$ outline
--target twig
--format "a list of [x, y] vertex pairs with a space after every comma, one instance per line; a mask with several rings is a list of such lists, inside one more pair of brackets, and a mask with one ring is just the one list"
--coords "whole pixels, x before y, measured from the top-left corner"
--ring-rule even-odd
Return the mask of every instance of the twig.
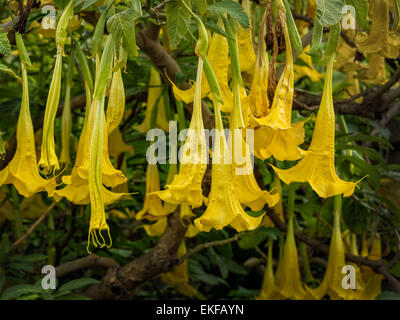
[[240, 233], [236, 233], [233, 237], [227, 239], [214, 241], [201, 244], [190, 250], [178, 260], [177, 265], [181, 264], [186, 259], [190, 256], [209, 247], [216, 246], [224, 245], [238, 240], [240, 236]]
[[22, 237], [13, 243], [13, 248], [15, 248], [25, 240], [35, 229], [46, 217], [51, 211], [54, 208], [58, 201], [54, 201], [42, 214], [30, 228]]
[[56, 267], [56, 276], [59, 278], [64, 276], [72, 272], [82, 269], [100, 266], [101, 267], [109, 268], [112, 267], [118, 267], [119, 265], [114, 259], [106, 257], [102, 257], [95, 254], [92, 254], [85, 257], [62, 264]]

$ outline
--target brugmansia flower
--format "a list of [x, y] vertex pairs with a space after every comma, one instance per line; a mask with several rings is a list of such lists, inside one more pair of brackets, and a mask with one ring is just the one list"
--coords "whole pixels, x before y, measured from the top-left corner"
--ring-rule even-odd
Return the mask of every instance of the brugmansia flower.
[[108, 102], [106, 113], [107, 126], [108, 136], [117, 128], [122, 119], [124, 114], [125, 104], [125, 94], [123, 82], [120, 68], [113, 72], [113, 73]]
[[159, 170], [157, 164], [153, 164], [149, 163], [146, 170], [146, 188], [145, 199], [142, 210], [139, 211], [136, 215], [136, 219], [140, 220], [141, 219], [145, 218], [149, 220], [154, 220], [155, 218], [165, 216], [172, 212], [175, 208], [172, 209], [172, 211], [166, 209], [163, 205], [159, 197], [153, 193], [160, 190]]
[[115, 162], [119, 161], [119, 158], [125, 154], [127, 151], [131, 156], [134, 154], [134, 150], [133, 146], [126, 144], [123, 139], [120, 130], [117, 129], [112, 131], [108, 138], [108, 146], [109, 156], [114, 159]]
[[302, 157], [302, 153], [298, 146], [303, 143], [305, 134], [303, 125], [305, 121], [302, 121], [292, 124], [291, 119], [292, 104], [294, 88], [294, 71], [292, 51], [291, 45], [286, 23], [282, 23], [285, 37], [286, 49], [286, 64], [282, 75], [278, 83], [271, 108], [269, 114], [261, 118], [254, 118], [257, 124], [254, 135], [255, 141], [255, 155], [262, 159], [267, 159], [272, 155], [277, 159], [281, 161], [286, 160], [296, 160]]
[[21, 61], [23, 85], [22, 92], [22, 99], [21, 108], [18, 120], [16, 137], [17, 141], [17, 147], [15, 155], [11, 161], [0, 173], [0, 186], [6, 184], [13, 184], [20, 194], [27, 198], [38, 192], [46, 190], [50, 195], [55, 187], [55, 179], [47, 180], [42, 178], [38, 172], [35, 145], [34, 133], [29, 106], [29, 93], [27, 73], [25, 62]]
[[276, 273], [274, 286], [268, 298], [271, 299], [295, 299], [299, 300], [304, 298], [306, 291], [305, 293], [304, 287], [301, 281], [301, 277], [299, 269], [298, 258], [298, 251], [297, 251], [294, 233], [294, 213], [290, 214], [283, 254], [280, 259]]
[[258, 227], [262, 219], [262, 215], [255, 217], [249, 215], [243, 210], [238, 197], [238, 186], [234, 174], [234, 168], [230, 161], [231, 157], [225, 136], [221, 117], [218, 104], [214, 102], [216, 128], [214, 142], [215, 144], [212, 157], [211, 188], [208, 200], [207, 208], [203, 215], [194, 221], [195, 226], [201, 231], [209, 231], [213, 228], [220, 230], [229, 224], [238, 231], [252, 230]]
[[275, 283], [275, 278], [273, 270], [272, 248], [272, 241], [270, 240], [268, 244], [268, 259], [267, 264], [264, 275], [261, 289], [260, 294], [257, 298], [257, 300], [268, 300], [270, 296], [273, 291]]
[[[256, 61], [256, 56], [254, 50], [252, 36], [252, 29], [251, 22], [249, 28], [244, 29], [241, 25], [237, 32], [237, 41], [239, 57], [240, 69], [242, 71], [251, 71]], [[242, 5], [245, 11], [248, 16], [250, 22], [250, 4], [249, 0], [243, 0]]]
[[[231, 112], [233, 107], [233, 95], [229, 87], [228, 80], [229, 82], [228, 73], [230, 60], [229, 59], [229, 49], [226, 37], [215, 32], [212, 36], [207, 54], [207, 57], [211, 66], [215, 73], [221, 91], [221, 95], [224, 102], [220, 109], [225, 112]], [[182, 90], [175, 86], [175, 85], [170, 79], [176, 99], [183, 101], [187, 104], [193, 102], [194, 97], [195, 85], [186, 90]], [[201, 89], [202, 97], [208, 96], [210, 89], [206, 78], [203, 72]], [[241, 92], [241, 96], [245, 98], [245, 91], [244, 88]], [[221, 25], [220, 21], [218, 25]]]
[[335, 201], [334, 216], [334, 222], [331, 241], [330, 244], [329, 254], [327, 268], [322, 282], [318, 288], [314, 289], [306, 288], [307, 293], [306, 298], [309, 299], [320, 299], [328, 294], [331, 299], [350, 299], [355, 298], [355, 292], [351, 289], [344, 289], [342, 285], [343, 274], [342, 273], [342, 268], [346, 265], [345, 256], [345, 250], [340, 228], [341, 204], [341, 196], [336, 196], [334, 200]]
[[60, 94], [62, 66], [62, 57], [64, 53], [64, 45], [67, 38], [67, 34], [66, 30], [68, 26], [68, 21], [73, 15], [73, 8], [74, 2], [71, 0], [64, 10], [58, 23], [56, 31], [56, 37], [57, 53], [55, 65], [46, 105], [43, 127], [43, 137], [41, 151], [41, 157], [38, 164], [43, 173], [47, 175], [53, 173], [53, 171], [59, 169], [59, 165], [57, 156], [55, 152], [54, 131], [54, 125], [56, 114], [58, 109]]
[[148, 92], [146, 109], [145, 113], [145, 117], [143, 121], [140, 125], [136, 125], [132, 128], [145, 134], [150, 128], [150, 124], [152, 112], [153, 108], [157, 106], [157, 114], [156, 123], [158, 127], [165, 131], [169, 131], [169, 127], [165, 112], [163, 98], [162, 94], [161, 81], [160, 75], [156, 69], [152, 67], [150, 71], [149, 87]]
[[74, 65], [75, 61], [75, 55], [73, 49], [70, 55], [68, 67], [66, 78], [65, 97], [62, 116], [62, 148], [60, 158], [60, 163], [71, 163], [70, 156], [70, 144], [72, 125], [71, 102], [71, 89], [73, 70]]
[[203, 61], [200, 56], [198, 63], [195, 95], [192, 116], [186, 140], [182, 148], [181, 147], [179, 173], [175, 175], [171, 183], [166, 185], [164, 190], [156, 193], [163, 201], [175, 204], [181, 204], [183, 201], [189, 203], [193, 208], [200, 207], [203, 201], [201, 185], [207, 164], [207, 153], [204, 127], [202, 118], [201, 101], [201, 90]]
[[376, 53], [388, 58], [394, 59], [398, 57], [400, 48], [400, 34], [393, 31], [389, 31], [389, 18], [390, 20], [389, 4], [389, 0], [376, 0], [370, 2], [370, 13], [372, 13], [372, 21], [370, 33], [369, 35], [363, 32], [357, 33], [356, 40], [356, 44], [359, 51], [366, 54]]
[[[162, 281], [174, 287], [182, 294], [188, 297], [193, 297], [197, 295], [198, 291], [193, 287], [189, 284], [188, 263], [186, 259], [182, 263], [174, 267], [171, 272], [161, 274]], [[177, 259], [178, 259], [185, 255], [187, 251], [186, 248], [185, 240], [183, 240], [178, 249], [177, 254]]]
[[304, 50], [301, 55], [297, 56], [308, 66], [299, 65], [295, 65], [294, 68], [295, 76], [295, 80], [305, 76], [309, 77], [313, 82], [317, 82], [324, 77], [323, 76], [323, 75], [316, 70], [312, 63], [312, 59], [310, 55], [306, 54], [307, 50], [308, 52], [310, 48], [309, 44]]
[[334, 59], [334, 55], [330, 57], [327, 68], [325, 82], [322, 99], [317, 117], [313, 136], [311, 144], [304, 158], [296, 165], [290, 169], [284, 170], [272, 166], [275, 171], [284, 182], [288, 184], [292, 182], [308, 182], [316, 193], [321, 197], [325, 198], [340, 194], [344, 194], [344, 196], [349, 196], [353, 194], [356, 183], [348, 182], [341, 180], [336, 174], [334, 161], [335, 153], [334, 140], [335, 142], [335, 118], [332, 95], [332, 72]]
[[[362, 299], [369, 300], [374, 300], [381, 292], [381, 284], [383, 276], [374, 272], [371, 268], [365, 266], [361, 266], [361, 271], [362, 277], [364, 284], [364, 289], [362, 295], [361, 294]], [[381, 248], [381, 240], [379, 234], [375, 233], [372, 240], [371, 247], [369, 253], [366, 247], [366, 257], [371, 260], [380, 260], [382, 255]]]

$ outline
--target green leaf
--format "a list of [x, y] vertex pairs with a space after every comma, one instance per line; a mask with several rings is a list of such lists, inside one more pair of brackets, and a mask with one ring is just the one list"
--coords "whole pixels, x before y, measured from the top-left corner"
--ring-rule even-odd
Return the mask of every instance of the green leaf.
[[345, 4], [344, 0], [317, 0], [317, 10], [316, 17], [321, 25], [324, 27], [328, 27], [335, 24], [339, 23], [342, 17], [342, 12], [341, 14], [342, 9]]
[[227, 38], [229, 38], [229, 35], [221, 28], [215, 23], [212, 21], [210, 20], [205, 23], [206, 28], [213, 32], [217, 33]]
[[7, 73], [11, 76], [18, 80], [19, 81], [23, 80], [13, 71], [13, 70], [9, 68], [5, 65], [4, 64], [0, 64], [0, 71], [6, 72]]
[[400, 300], [400, 294], [395, 292], [389, 291], [383, 291], [381, 294], [376, 297], [376, 300]]
[[180, 42], [186, 34], [189, 29], [191, 20], [191, 16], [189, 12], [177, 1], [172, 1], [167, 3], [165, 11], [167, 20], [167, 27], [170, 44], [171, 49], [176, 49]]
[[230, 16], [239, 23], [242, 27], [247, 28], [249, 27], [249, 20], [247, 14], [242, 6], [237, 2], [235, 2], [231, 0], [224, 0], [222, 1], [213, 3], [207, 8], [208, 10], [209, 11], [214, 13], [220, 15], [226, 14]]
[[134, 9], [128, 9], [114, 15], [108, 20], [107, 25], [107, 29], [110, 33], [116, 43], [123, 46], [123, 47], [130, 57], [137, 57], [136, 34], [135, 29], [136, 21], [138, 17]]
[[206, 13], [207, 9], [207, 0], [194, 0], [194, 2], [196, 5], [201, 15], [204, 15]]
[[44, 293], [44, 290], [40, 287], [36, 285], [32, 285], [20, 284], [8, 288], [5, 290], [0, 299], [3, 300], [15, 299], [19, 298], [24, 295], [32, 294], [37, 293]]
[[366, 0], [345, 0], [346, 4], [351, 5], [355, 8], [356, 16], [356, 24], [365, 30], [368, 22], [368, 12], [369, 8], [368, 1]]
[[131, 6], [132, 8], [135, 12], [137, 16], [141, 16], [143, 14], [142, 11], [141, 1], [139, 0], [132, 0], [131, 2]]
[[348, 150], [348, 149], [357, 151], [358, 153], [366, 156], [376, 161], [381, 165], [385, 167], [386, 166], [386, 162], [382, 155], [379, 152], [374, 149], [357, 145], [349, 144], [345, 144], [337, 143], [336, 145], [336, 149], [339, 150]]
[[4, 55], [5, 56], [9, 55], [11, 50], [10, 44], [6, 34], [1, 30], [0, 31], [0, 54]]
[[93, 4], [97, 2], [99, 0], [85, 0], [83, 5], [81, 9], [82, 10], [84, 10], [89, 7]]
[[384, 138], [379, 136], [373, 136], [360, 133], [356, 133], [358, 134], [353, 134], [337, 135], [336, 137], [336, 141], [346, 142], [359, 141], [363, 141], [374, 142], [379, 143], [388, 148], [392, 150], [393, 150], [393, 146]]
[[10, 259], [11, 261], [28, 263], [32, 263], [45, 260], [47, 257], [47, 255], [41, 254], [27, 254], [25, 255], [16, 255], [14, 256]]
[[87, 286], [92, 284], [96, 284], [101, 282], [100, 281], [92, 278], [80, 278], [82, 279], [77, 279], [70, 281], [66, 283], [60, 287], [59, 292], [66, 291], [70, 291]]

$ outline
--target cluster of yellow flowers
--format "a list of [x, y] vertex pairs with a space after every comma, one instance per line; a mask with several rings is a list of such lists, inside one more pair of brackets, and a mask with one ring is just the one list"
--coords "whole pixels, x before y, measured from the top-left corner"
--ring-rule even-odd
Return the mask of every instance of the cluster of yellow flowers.
[[[186, 237], [193, 237], [200, 231], [220, 230], [229, 225], [238, 232], [255, 229], [262, 224], [270, 226], [271, 221], [264, 217], [265, 211], [256, 217], [244, 211], [246, 207], [259, 212], [267, 205], [275, 210], [283, 217], [280, 183], [307, 182], [320, 197], [326, 198], [336, 196], [335, 201], [341, 201], [341, 195], [351, 196], [357, 183], [344, 181], [337, 176], [335, 168], [335, 118], [332, 94], [332, 76], [335, 57], [331, 55], [327, 65], [322, 99], [316, 120], [312, 140], [308, 150], [301, 149], [305, 136], [304, 123], [310, 119], [292, 123], [292, 110], [295, 76], [305, 75], [317, 82], [322, 76], [313, 67], [309, 55], [300, 56], [309, 66], [295, 69], [291, 44], [283, 6], [280, 13], [286, 46], [286, 62], [271, 105], [267, 97], [269, 64], [268, 55], [264, 47], [265, 23], [261, 27], [257, 55], [253, 48], [251, 28], [237, 27], [230, 40], [216, 32], [212, 35], [209, 47], [207, 39], [202, 38], [201, 48], [207, 43], [207, 56], [198, 51], [196, 83], [189, 90], [180, 90], [171, 81], [176, 99], [194, 104], [189, 128], [195, 133], [185, 141], [180, 166], [170, 165], [166, 187], [160, 191], [158, 164], [148, 164], [146, 171], [146, 195], [142, 210], [134, 216], [138, 221], [143, 219], [154, 222], [143, 227], [150, 236], [160, 236], [167, 226], [167, 217], [179, 207], [181, 220], [187, 227]], [[125, 96], [117, 50], [112, 37], [108, 35], [101, 57], [96, 51], [96, 75], [94, 87], [90, 78], [85, 76], [86, 103], [85, 120], [79, 141], [75, 163], [69, 175], [62, 176], [63, 188], [57, 189], [55, 172], [60, 169], [54, 142], [54, 124], [60, 97], [62, 61], [67, 27], [73, 13], [72, 0], [60, 18], [55, 35], [57, 50], [54, 72], [46, 105], [40, 159], [37, 163], [33, 128], [29, 107], [29, 94], [26, 61], [21, 57], [23, 88], [22, 102], [17, 129], [17, 149], [14, 157], [7, 167], [0, 172], [0, 185], [13, 184], [20, 194], [27, 198], [43, 190], [57, 201], [63, 198], [80, 205], [91, 203], [91, 214], [88, 247], [91, 239], [95, 246], [112, 246], [105, 214], [105, 206], [129, 195], [126, 186], [127, 179], [122, 171], [115, 169], [110, 160], [110, 151], [118, 156], [118, 150], [109, 150], [109, 139], [114, 139], [115, 146], [123, 143], [118, 127], [124, 115]], [[345, 263], [345, 251], [340, 230], [340, 210], [336, 209], [328, 266], [323, 282], [317, 289], [310, 289], [301, 283], [294, 232], [293, 212], [289, 215], [286, 239], [275, 275], [272, 266], [272, 243], [269, 247], [269, 258], [260, 298], [320, 299], [327, 294], [332, 298], [355, 298], [378, 292], [380, 278], [369, 269], [358, 270], [363, 274], [357, 293], [341, 289], [341, 269]], [[287, 170], [271, 166], [276, 174], [272, 191], [262, 190], [257, 183], [252, 170], [246, 174], [237, 174], [238, 170], [251, 166], [250, 148], [244, 135], [238, 140], [227, 141], [221, 112], [229, 113], [229, 125], [233, 137], [236, 130], [254, 129], [254, 155], [262, 161], [272, 156], [278, 160], [300, 161]], [[400, 40], [388, 32], [384, 39], [374, 31], [387, 24], [387, 0], [380, 0], [373, 3], [378, 16], [373, 21], [370, 35], [360, 35], [356, 40], [359, 50], [376, 56], [394, 57], [394, 48], [398, 51]], [[156, 125], [167, 131], [168, 125], [162, 104], [159, 71], [151, 68], [146, 115], [143, 123], [134, 128], [145, 133], [151, 128], [152, 109], [158, 104]], [[210, 97], [213, 104], [216, 130], [212, 154], [211, 189], [208, 197], [203, 196], [202, 183], [207, 167], [208, 152], [202, 114], [202, 101], [203, 97]], [[187, 262], [162, 276], [163, 280], [177, 287], [183, 294], [194, 296], [199, 293], [188, 284]], [[61, 163], [69, 163], [69, 137], [71, 130], [70, 109], [65, 108], [63, 116], [63, 147]], [[219, 101], [203, 70], [205, 58], [209, 62], [215, 74], [223, 102]], [[337, 69], [346, 68], [356, 52], [341, 42]], [[378, 259], [380, 255], [379, 237], [375, 235], [370, 253], [365, 246], [362, 255]], [[240, 72], [251, 74], [252, 80], [249, 92], [245, 89]], [[192, 222], [194, 215], [190, 209], [200, 208], [204, 203], [207, 207], [203, 214]], [[246, 161], [239, 163], [232, 154], [237, 144]], [[107, 82], [112, 73], [107, 110], [104, 110]], [[178, 258], [185, 254], [186, 248], [184, 240], [178, 250]], [[219, 27], [230, 33], [229, 24], [220, 20]], [[248, 10], [248, 1], [243, 1], [243, 6]], [[108, 242], [104, 237], [103, 231], [108, 232]]]

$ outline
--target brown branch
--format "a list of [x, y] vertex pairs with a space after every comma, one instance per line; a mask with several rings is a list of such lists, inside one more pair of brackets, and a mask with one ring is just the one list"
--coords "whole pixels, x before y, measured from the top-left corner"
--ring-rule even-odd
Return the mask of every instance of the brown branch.
[[185, 259], [186, 259], [192, 255], [210, 247], [224, 245], [238, 240], [240, 236], [239, 232], [232, 237], [227, 239], [214, 241], [209, 242], [201, 244], [190, 250], [178, 260], [177, 265], [183, 263]]
[[83, 269], [94, 267], [103, 267], [108, 268], [115, 267], [119, 267], [119, 264], [115, 260], [111, 258], [103, 257], [93, 254], [92, 254], [85, 257], [62, 264], [56, 267], [56, 277], [60, 278], [68, 274], [78, 270]]
[[93, 286], [87, 290], [87, 295], [95, 299], [128, 299], [134, 297], [134, 289], [136, 285], [146, 280], [151, 279], [158, 274], [170, 271], [177, 262], [176, 254], [179, 246], [184, 238], [186, 227], [180, 222], [180, 210], [179, 207], [168, 218], [168, 226], [156, 245], [150, 252], [146, 253], [141, 256], [136, 258], [128, 264], [121, 267], [113, 267], [109, 268], [101, 283]]
[[[385, 265], [383, 260], [373, 260], [364, 258], [347, 253], [346, 254], [346, 259], [359, 265], [367, 266], [371, 268], [376, 272], [381, 274], [384, 276], [395, 291], [400, 293], [400, 281], [390, 274], [390, 273]], [[315, 239], [309, 237], [301, 231], [295, 231], [295, 236], [298, 240], [307, 244], [315, 250], [328, 255], [329, 253], [329, 246]], [[272, 210], [268, 208], [267, 214], [279, 230], [283, 231], [287, 231], [287, 224], [280, 219], [279, 215]]]
[[23, 242], [36, 228], [47, 216], [55, 206], [57, 203], [57, 201], [54, 201], [42, 214], [36, 221], [22, 237], [13, 243], [13, 248], [15, 248]]

